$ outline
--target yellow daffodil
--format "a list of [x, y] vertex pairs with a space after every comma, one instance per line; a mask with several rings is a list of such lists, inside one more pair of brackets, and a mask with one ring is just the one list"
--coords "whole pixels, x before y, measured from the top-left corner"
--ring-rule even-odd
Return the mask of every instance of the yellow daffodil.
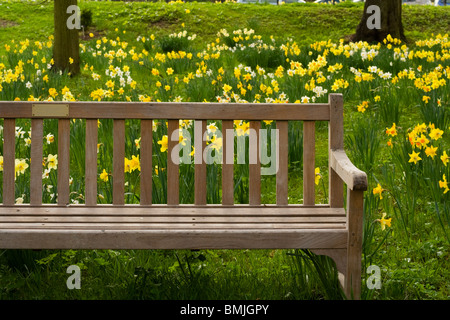
[[381, 227], [381, 231], [382, 230], [384, 231], [386, 226], [391, 227], [391, 222], [392, 218], [386, 219], [385, 220], [386, 214], [387, 213], [383, 213], [381, 219], [377, 219], [376, 221], [380, 222]]
[[397, 134], [396, 125], [394, 122], [391, 128], [386, 128], [386, 134], [392, 136], [396, 136]]
[[410, 154], [409, 153], [410, 158], [408, 162], [410, 162], [408, 163], [414, 162], [414, 164], [417, 164], [418, 161], [422, 160], [422, 158], [420, 158], [419, 154], [414, 151]]
[[230, 85], [224, 84], [223, 88], [224, 92], [227, 92], [231, 90], [232, 88]]
[[436, 152], [438, 148], [439, 147], [434, 147], [431, 145], [432, 146], [427, 146], [425, 150], [425, 154], [426, 152], [427, 157], [431, 157], [433, 160], [436, 155]]
[[444, 165], [447, 166], [448, 161], [449, 163], [450, 157], [447, 155], [446, 151], [444, 151], [442, 156], [440, 158]]
[[164, 135], [161, 140], [160, 139], [157, 143], [161, 145], [160, 150], [161, 152], [165, 152], [168, 148], [168, 136], [166, 135]]
[[134, 143], [135, 141], [135, 145], [138, 150], [140, 149], [140, 147], [141, 137], [137, 139], [135, 139]]
[[214, 149], [218, 151], [221, 149], [222, 145], [222, 138], [218, 137], [215, 135], [214, 134], [211, 138], [209, 147], [210, 146], [213, 150]]
[[48, 154], [47, 161], [48, 169], [52, 169], [56, 170], [57, 168], [58, 161], [57, 159], [57, 155]]
[[322, 177], [320, 173], [320, 168], [318, 167], [316, 168], [315, 169], [315, 184], [318, 185], [321, 178]]
[[131, 171], [137, 170], [140, 171], [141, 169], [140, 164], [139, 155], [135, 156], [136, 155], [132, 155], [132, 157], [129, 161], [129, 166]]
[[247, 122], [243, 121], [243, 122], [236, 125], [236, 132], [238, 136], [244, 136], [242, 135], [248, 134], [250, 125], [249, 122]]
[[436, 140], [440, 139], [442, 136], [444, 132], [442, 132], [444, 131], [437, 128], [435, 128], [431, 130], [429, 135], [431, 139]]
[[377, 188], [376, 186], [373, 190], [373, 194], [376, 195], [378, 194], [380, 199], [383, 199], [382, 194], [382, 193], [384, 190], [379, 183], [378, 185], [377, 183]]
[[439, 187], [444, 189], [444, 194], [448, 192], [449, 190], [448, 183], [446, 179], [446, 175], [444, 174], [443, 176], [443, 180], [440, 180], [439, 183]]
[[109, 178], [107, 177], [109, 176], [105, 169], [103, 169], [102, 173], [100, 175], [100, 179], [105, 182], [107, 182]]
[[25, 159], [19, 160], [20, 159], [15, 159], [15, 177], [16, 177], [21, 174], [24, 174], [25, 170], [30, 166], [26, 163]]

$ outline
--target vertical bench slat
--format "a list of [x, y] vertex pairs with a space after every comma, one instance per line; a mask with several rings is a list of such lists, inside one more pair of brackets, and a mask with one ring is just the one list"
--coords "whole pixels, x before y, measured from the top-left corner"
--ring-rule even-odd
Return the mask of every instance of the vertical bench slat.
[[250, 129], [253, 129], [254, 131], [250, 130], [249, 149], [249, 162], [250, 160], [249, 169], [249, 205], [261, 205], [261, 188], [260, 186], [261, 178], [260, 151], [260, 143], [259, 134], [261, 125], [261, 121], [250, 121]]
[[304, 205], [315, 205], [315, 121], [304, 121], [303, 124], [303, 201]]
[[85, 172], [85, 205], [97, 205], [97, 153], [98, 131], [98, 119], [86, 119], [86, 131]]
[[124, 195], [125, 191], [124, 186], [124, 175], [125, 143], [125, 120], [121, 119], [114, 119], [113, 124], [113, 204], [118, 205], [124, 204]]
[[57, 183], [58, 201], [58, 205], [64, 206], [69, 204], [70, 200], [70, 189], [69, 185], [70, 175], [70, 119], [59, 119], [58, 122], [58, 162], [57, 173], [58, 179]]
[[[343, 128], [343, 97], [339, 94], [330, 94], [329, 98], [330, 110], [329, 135], [329, 160], [331, 155], [331, 150], [343, 149], [344, 145]], [[329, 163], [329, 203], [331, 207], [343, 208], [344, 203], [343, 192], [344, 194], [343, 182], [337, 174], [331, 167]]]
[[278, 154], [277, 158], [278, 164], [277, 163], [278, 169], [276, 177], [276, 199], [277, 205], [288, 205], [288, 151], [289, 147], [288, 142], [288, 121], [277, 121], [276, 123], [278, 131], [278, 143], [277, 148]]
[[140, 196], [140, 205], [152, 205], [152, 176], [153, 172], [152, 163], [152, 147], [153, 141], [152, 120], [143, 119], [145, 120], [141, 120], [141, 132], [140, 157], [141, 165], [140, 188], [141, 191]]
[[30, 166], [30, 205], [42, 205], [42, 189], [43, 149], [43, 119], [31, 119], [31, 137]]
[[3, 205], [14, 205], [15, 201], [15, 119], [4, 119], [4, 125], [3, 132], [4, 136], [3, 155], [4, 166], [3, 175]]
[[206, 178], [207, 172], [206, 163], [203, 158], [203, 153], [206, 147], [206, 141], [204, 141], [203, 136], [206, 130], [206, 121], [199, 120], [195, 120], [194, 125], [194, 144], [195, 152], [194, 156], [195, 170], [195, 205], [206, 205], [206, 196], [207, 192], [206, 187]]
[[223, 120], [222, 123], [222, 133], [223, 143], [222, 147], [223, 153], [222, 180], [222, 205], [234, 205], [234, 126], [233, 121], [229, 120]]
[[[172, 160], [172, 152], [176, 146], [179, 142], [178, 134], [172, 134], [179, 129], [179, 120], [168, 120], [168, 133], [167, 168], [167, 205], [179, 205], [179, 167], [178, 162], [174, 163]], [[179, 161], [179, 154], [173, 154], [174, 160]]]

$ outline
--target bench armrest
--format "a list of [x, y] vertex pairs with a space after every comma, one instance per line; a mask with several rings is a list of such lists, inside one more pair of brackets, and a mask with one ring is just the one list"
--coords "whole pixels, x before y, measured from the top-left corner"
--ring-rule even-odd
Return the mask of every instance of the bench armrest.
[[346, 154], [344, 150], [340, 149], [335, 150], [331, 150], [330, 157], [330, 166], [344, 182], [350, 190], [358, 190], [363, 191], [367, 190], [368, 186], [367, 177], [366, 173], [362, 171], [355, 167]]

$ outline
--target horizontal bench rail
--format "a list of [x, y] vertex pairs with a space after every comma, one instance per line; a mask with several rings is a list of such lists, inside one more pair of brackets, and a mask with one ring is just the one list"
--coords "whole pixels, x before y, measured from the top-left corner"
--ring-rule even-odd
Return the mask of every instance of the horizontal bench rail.
[[[296, 104], [238, 103], [192, 103], [160, 102], [156, 103], [136, 102], [67, 102], [63, 104], [59, 102], [34, 102], [22, 101], [12, 102], [0, 101], [0, 118], [32, 118], [103, 119], [172, 119], [209, 120], [213, 119], [232, 120], [240, 119], [245, 120], [301, 120], [324, 121], [330, 120], [330, 111], [329, 104]], [[47, 111], [46, 106], [53, 104], [60, 108], [64, 108], [63, 105], [68, 106], [67, 115], [62, 115], [53, 109]], [[40, 107], [43, 111], [39, 113]]]

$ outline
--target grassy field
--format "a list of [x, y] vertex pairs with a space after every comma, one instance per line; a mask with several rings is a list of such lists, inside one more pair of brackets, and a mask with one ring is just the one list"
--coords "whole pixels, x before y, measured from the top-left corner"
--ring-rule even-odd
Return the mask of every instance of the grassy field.
[[[362, 12], [362, 4], [345, 3], [340, 5], [290, 4], [281, 6], [201, 3], [132, 3], [93, 1], [78, 1], [82, 10], [93, 12], [93, 25], [82, 33], [82, 73], [76, 77], [48, 72], [52, 54], [53, 10], [51, 2], [1, 1], [0, 9], [0, 100], [204, 101], [275, 102], [313, 101], [326, 102], [328, 93], [339, 92], [344, 95], [345, 111], [346, 148], [355, 164], [369, 174], [369, 189], [365, 197], [363, 260], [363, 299], [429, 299], [446, 300], [450, 296], [449, 239], [450, 198], [446, 179], [450, 176], [447, 156], [450, 143], [450, 92], [450, 42], [447, 35], [450, 18], [450, 8], [427, 6], [404, 6], [404, 25], [408, 39], [406, 45], [390, 38], [384, 44], [348, 43], [344, 42], [355, 30]], [[54, 251], [0, 250], [0, 299], [343, 299], [333, 264], [329, 258], [299, 250], [131, 251], [109, 250], [66, 250]], [[99, 202], [110, 203], [111, 183], [101, 171], [111, 172], [111, 121], [101, 120], [99, 128]], [[289, 202], [302, 202], [301, 141], [301, 124], [291, 123]], [[327, 202], [327, 125], [317, 123], [317, 164], [321, 174], [317, 190], [317, 202]], [[55, 202], [56, 174], [49, 157], [57, 153], [56, 143], [49, 141], [43, 146], [48, 176], [44, 178], [44, 202]], [[167, 129], [162, 121], [155, 127], [155, 183], [163, 181], [166, 153], [159, 149]], [[72, 201], [82, 203], [84, 158], [75, 156], [71, 159]], [[29, 164], [28, 121], [18, 122], [17, 157]], [[138, 154], [139, 124], [131, 120], [127, 125], [127, 159]], [[245, 166], [237, 167], [235, 201], [245, 203], [248, 199]], [[82, 269], [82, 290], [68, 290], [66, 267], [76, 264]], [[17, 177], [16, 197], [29, 202], [28, 169]], [[274, 177], [264, 176], [262, 188], [263, 203], [275, 203]], [[127, 173], [129, 202], [136, 202], [139, 169]], [[84, 122], [72, 123], [74, 155], [83, 145]], [[371, 264], [381, 268], [381, 289], [369, 289], [370, 274], [364, 273]], [[181, 194], [184, 203], [192, 200], [192, 190], [187, 179]], [[207, 197], [210, 203], [220, 202], [220, 189], [212, 188]], [[44, 135], [57, 133], [55, 121], [45, 121]], [[163, 187], [154, 192], [155, 201], [164, 203], [166, 194]], [[213, 186], [220, 168], [212, 167], [207, 174]], [[187, 32], [176, 41], [168, 34]], [[189, 165], [182, 171], [189, 177]]]

